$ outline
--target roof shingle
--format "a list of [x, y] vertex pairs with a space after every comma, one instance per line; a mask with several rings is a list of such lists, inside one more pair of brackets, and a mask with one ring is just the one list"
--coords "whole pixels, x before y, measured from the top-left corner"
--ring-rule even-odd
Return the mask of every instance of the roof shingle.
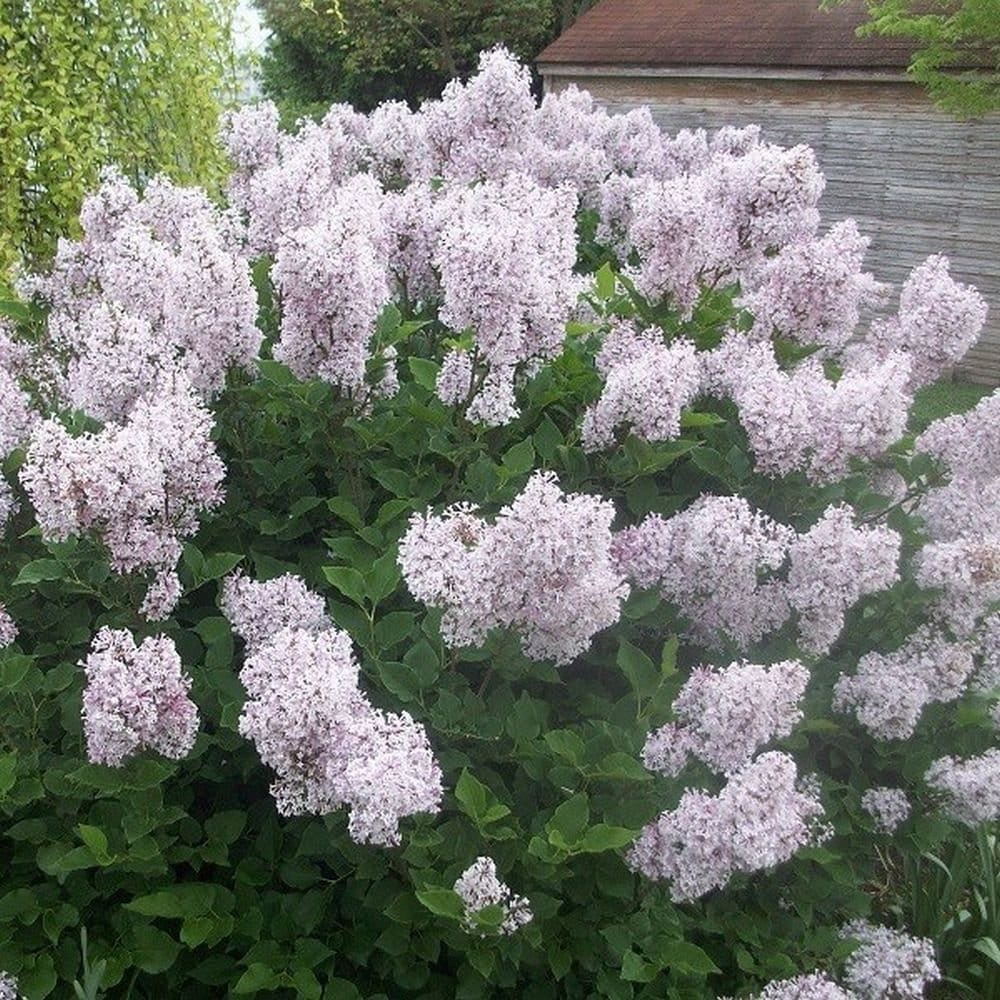
[[908, 66], [913, 43], [902, 39], [874, 37], [858, 38], [854, 29], [865, 20], [865, 7], [859, 0], [825, 11], [818, 10], [818, 0], [601, 0], [540, 54], [538, 64], [665, 67], [722, 66], [828, 69], [900, 69]]

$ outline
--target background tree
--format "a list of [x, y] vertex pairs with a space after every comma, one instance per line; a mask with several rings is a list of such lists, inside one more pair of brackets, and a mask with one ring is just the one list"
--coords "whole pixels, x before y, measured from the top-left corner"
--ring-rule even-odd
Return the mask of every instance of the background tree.
[[941, 108], [962, 117], [977, 116], [1000, 110], [1000, 0], [866, 0], [870, 19], [861, 29], [864, 33], [915, 39], [917, 45], [909, 70], [914, 79], [925, 87]]
[[594, 0], [340, 0], [332, 5], [324, 0], [254, 0], [272, 33], [269, 49], [262, 62], [264, 92], [278, 102], [288, 119], [327, 108], [331, 101], [347, 101], [366, 111], [386, 99], [403, 99], [413, 104], [424, 98], [437, 96], [449, 79], [472, 72], [479, 52], [501, 42], [525, 61], [531, 59]]
[[0, 0], [0, 219], [0, 277], [19, 261], [38, 261], [51, 252], [58, 236], [72, 233], [82, 195], [94, 187], [101, 166], [114, 163], [136, 182], [160, 171], [183, 183], [211, 183], [222, 168], [222, 156], [215, 140], [221, 88], [233, 69], [230, 24], [233, 0], [115, 0], [98, 4], [69, 0]]

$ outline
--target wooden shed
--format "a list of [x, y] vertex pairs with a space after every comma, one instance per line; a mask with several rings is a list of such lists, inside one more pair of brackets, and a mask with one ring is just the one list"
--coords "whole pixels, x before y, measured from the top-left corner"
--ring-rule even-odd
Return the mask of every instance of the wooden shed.
[[601, 0], [540, 55], [537, 62], [546, 90], [559, 90], [572, 83], [589, 90], [608, 110], [623, 111], [646, 104], [665, 130], [759, 123], [766, 139], [786, 145], [806, 143], [814, 147], [828, 183], [821, 203], [824, 225], [852, 216], [872, 241], [866, 265], [880, 278], [899, 284], [912, 267], [934, 252], [948, 254], [955, 278], [976, 284], [991, 306], [986, 329], [958, 372], [963, 378], [1000, 385], [1000, 115], [965, 123], [936, 110], [921, 88], [906, 77], [911, 45], [898, 39], [858, 38], [854, 31], [865, 15], [862, 2], [820, 12], [817, 0]]

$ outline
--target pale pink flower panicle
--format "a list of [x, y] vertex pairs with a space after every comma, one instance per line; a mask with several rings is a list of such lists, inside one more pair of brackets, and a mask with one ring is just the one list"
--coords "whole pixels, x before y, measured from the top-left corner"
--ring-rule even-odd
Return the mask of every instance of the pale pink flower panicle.
[[866, 812], [871, 816], [877, 829], [884, 833], [891, 833], [909, 817], [911, 810], [909, 799], [903, 789], [880, 786], [867, 789], [862, 796], [861, 803]]
[[476, 931], [475, 917], [481, 911], [491, 906], [500, 906], [503, 911], [503, 918], [499, 928], [499, 934], [510, 935], [532, 920], [532, 912], [527, 899], [514, 893], [498, 876], [495, 862], [490, 857], [480, 856], [466, 869], [454, 884], [454, 891], [461, 898], [464, 909], [463, 925], [469, 933]]
[[[386, 713], [372, 707], [358, 686], [359, 668], [352, 652], [350, 636], [331, 625], [323, 630], [284, 627], [253, 645], [239, 676], [249, 695], [238, 724], [241, 734], [253, 741], [263, 762], [277, 773], [271, 788], [279, 810], [283, 815], [326, 814], [346, 806], [350, 807], [349, 834], [357, 842], [394, 846], [400, 842], [399, 820], [416, 813], [438, 811], [443, 791], [441, 773], [424, 730], [408, 713]], [[275, 594], [259, 592], [261, 603], [238, 624], [256, 637], [265, 623], [255, 619], [265, 604], [278, 607]], [[306, 602], [305, 619], [311, 621], [312, 610]], [[247, 596], [246, 589], [234, 602]]]
[[818, 654], [827, 653], [837, 639], [843, 627], [846, 613], [860, 598], [890, 588], [899, 578], [898, 565], [902, 538], [894, 531], [884, 526], [857, 526], [852, 508], [845, 505], [835, 505], [828, 508], [817, 522], [791, 544], [788, 577], [788, 600], [799, 615], [800, 642], [807, 651]]
[[963, 760], [949, 756], [936, 760], [925, 774], [925, 780], [930, 788], [942, 797], [945, 811], [959, 821], [969, 826], [996, 821], [1000, 816], [1000, 749], [993, 748], [980, 755]]
[[613, 445], [616, 428], [625, 425], [639, 438], [653, 442], [668, 440], [680, 436], [682, 411], [696, 399], [702, 388], [701, 364], [693, 343], [681, 337], [667, 344], [658, 330], [640, 332], [624, 323], [610, 333], [596, 359], [605, 380], [600, 399], [585, 412], [581, 431], [584, 447], [591, 451]]
[[945, 703], [957, 699], [964, 690], [975, 666], [972, 646], [967, 643], [955, 643], [929, 625], [916, 631], [897, 651], [887, 654], [872, 652], [862, 657], [853, 676], [842, 675], [834, 687], [834, 708], [843, 711], [853, 711], [860, 723], [879, 739], [904, 739], [911, 736], [925, 706], [933, 702]]
[[453, 646], [480, 645], [492, 628], [507, 628], [519, 634], [526, 656], [566, 664], [587, 649], [594, 634], [617, 621], [628, 587], [611, 562], [611, 525], [615, 511], [609, 502], [583, 494], [563, 494], [551, 472], [534, 474], [521, 494], [489, 524], [466, 506], [453, 507], [442, 514], [414, 515], [400, 545], [399, 560], [407, 585], [418, 600], [445, 609], [441, 627], [446, 643]]
[[198, 710], [189, 695], [192, 680], [184, 671], [173, 641], [167, 636], [147, 637], [137, 646], [133, 637], [127, 630], [102, 628], [93, 639], [90, 652], [82, 664], [86, 675], [82, 714], [88, 759], [92, 762], [118, 767], [135, 754], [148, 749], [154, 750], [171, 759], [181, 759], [189, 754], [194, 744], [199, 724]]
[[776, 738], [787, 736], [802, 717], [801, 703], [809, 678], [808, 672], [799, 661], [787, 661], [767, 666], [736, 662], [725, 668], [700, 667], [693, 671], [675, 700], [672, 709], [678, 722], [670, 723], [650, 734], [643, 749], [643, 760], [647, 768], [673, 776], [679, 774], [689, 755], [697, 757], [718, 773], [730, 774], [747, 764], [759, 748]]
[[9, 973], [0, 970], [0, 1000], [22, 1000], [22, 996], [19, 991], [17, 979]]
[[[845, 990], [839, 986], [823, 973], [811, 973], [787, 979], [773, 981], [767, 984], [760, 993], [748, 998], [748, 1000], [857, 1000], [856, 995]], [[719, 1000], [734, 1000], [734, 998], [719, 998]]]
[[292, 574], [285, 574], [266, 581], [253, 581], [237, 571], [222, 582], [220, 607], [236, 633], [244, 640], [251, 650], [284, 628], [288, 628], [313, 632], [323, 631], [331, 627], [323, 598], [309, 589], [301, 578]]
[[845, 925], [841, 931], [841, 936], [859, 941], [861, 945], [847, 958], [843, 978], [849, 989], [861, 1000], [922, 1000], [926, 986], [940, 978], [941, 972], [935, 958], [934, 945], [930, 939], [913, 937], [901, 931], [874, 925], [860, 920]]
[[678, 806], [644, 828], [626, 857], [630, 866], [651, 879], [669, 881], [671, 898], [677, 902], [692, 900], [726, 884], [734, 874], [772, 868], [815, 839], [816, 822], [823, 812], [814, 784], [800, 781], [794, 761], [782, 752], [766, 752], [733, 775], [716, 797], [692, 788], [685, 791]]
[[616, 533], [612, 553], [621, 572], [641, 587], [658, 587], [666, 600], [672, 601], [691, 622], [691, 632], [699, 641], [716, 648], [728, 639], [743, 649], [779, 627], [788, 619], [789, 611], [783, 581], [766, 578], [781, 568], [796, 532], [752, 507], [742, 498], [705, 495], [669, 519], [653, 513], [638, 525]]

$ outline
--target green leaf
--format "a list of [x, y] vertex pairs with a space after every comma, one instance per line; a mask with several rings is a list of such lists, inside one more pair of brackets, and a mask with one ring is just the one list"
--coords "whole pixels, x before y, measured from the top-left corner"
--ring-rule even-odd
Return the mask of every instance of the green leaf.
[[623, 638], [620, 642], [617, 657], [617, 664], [625, 675], [638, 698], [643, 699], [650, 697], [655, 692], [659, 685], [661, 675], [647, 654]]
[[583, 837], [574, 848], [574, 853], [599, 853], [624, 847], [635, 839], [637, 831], [600, 823], [587, 829]]
[[647, 962], [636, 953], [630, 949], [622, 957], [622, 967], [621, 978], [627, 981], [648, 983], [655, 979], [660, 970], [657, 965]]
[[412, 612], [405, 612], [395, 611], [386, 615], [376, 623], [374, 632], [376, 643], [383, 649], [390, 649], [402, 641], [414, 631], [416, 623], [416, 614]]
[[508, 474], [512, 476], [524, 474], [533, 468], [535, 455], [534, 447], [530, 439], [525, 439], [507, 450], [502, 457], [502, 465]]
[[730, 470], [721, 454], [716, 450], [706, 446], [691, 451], [691, 459], [694, 464], [703, 471], [725, 482], [731, 478]]
[[31, 561], [22, 568], [13, 582], [14, 586], [32, 585], [45, 581], [62, 579], [64, 572], [64, 566], [56, 560], [47, 558]]
[[615, 293], [616, 287], [616, 276], [609, 263], [604, 263], [594, 274], [596, 294], [598, 298], [604, 301], [610, 300]]
[[101, 829], [95, 826], [80, 824], [77, 828], [78, 834], [86, 846], [90, 848], [95, 858], [100, 860], [108, 858], [108, 842], [107, 837]]
[[238, 840], [247, 822], [247, 813], [242, 810], [229, 810], [215, 813], [205, 821], [205, 831], [208, 837], [224, 844], [232, 844]]
[[137, 924], [133, 928], [134, 943], [131, 950], [134, 964], [147, 973], [156, 974], [161, 973], [172, 966], [181, 950], [181, 946], [163, 931], [151, 925]]
[[225, 552], [211, 554], [205, 557], [201, 579], [204, 582], [220, 578], [229, 574], [244, 558], [241, 554]]
[[232, 991], [236, 994], [252, 994], [264, 990], [273, 990], [279, 988], [280, 982], [278, 974], [268, 966], [260, 962], [253, 962], [246, 970], [234, 986]]
[[563, 444], [563, 435], [550, 418], [546, 415], [532, 437], [534, 449], [547, 463], [552, 463], [556, 458], [559, 446]]
[[172, 918], [179, 918], [204, 915], [215, 907], [218, 887], [214, 885], [188, 882], [178, 884], [168, 888], [138, 897], [125, 904], [125, 909], [146, 916]]
[[401, 579], [401, 572], [397, 560], [397, 548], [393, 546], [373, 563], [371, 569], [366, 575], [367, 581], [367, 592], [369, 598], [374, 605], [389, 596], [395, 591]]
[[439, 676], [441, 667], [440, 658], [438, 654], [426, 639], [421, 639], [406, 652], [403, 658], [405, 663], [410, 667], [422, 688], [430, 687]]
[[544, 734], [543, 738], [549, 749], [559, 756], [573, 764], [580, 764], [586, 751], [586, 745], [581, 737], [572, 730], [551, 730]]
[[457, 800], [465, 813], [475, 820], [484, 814], [486, 810], [489, 793], [488, 789], [466, 769], [463, 769], [455, 788], [455, 795]]
[[0, 755], [0, 800], [14, 787], [16, 779], [17, 765], [17, 754], [14, 752], [10, 752]]
[[331, 512], [343, 520], [355, 529], [360, 529], [364, 527], [364, 523], [358, 510], [355, 504], [345, 498], [338, 496], [327, 500], [327, 506]]
[[412, 475], [402, 470], [393, 468], [374, 470], [372, 474], [377, 481], [391, 493], [398, 497], [407, 498], [413, 496], [414, 480]]
[[681, 940], [665, 944], [660, 954], [663, 964], [683, 974], [692, 974], [705, 975], [721, 971], [703, 949], [689, 942]]
[[360, 607], [364, 607], [366, 602], [366, 587], [364, 578], [360, 572], [352, 567], [336, 566], [324, 566], [323, 572], [327, 580], [342, 593]]
[[574, 795], [556, 809], [546, 825], [549, 842], [554, 846], [563, 849], [570, 849], [581, 841], [590, 818], [589, 800], [586, 794], [581, 792]]
[[714, 413], [706, 412], [685, 411], [682, 414], [680, 422], [682, 428], [692, 428], [708, 426], [714, 426], [726, 423], [724, 418]]
[[420, 903], [429, 911], [437, 915], [457, 920], [462, 920], [464, 913], [464, 906], [462, 900], [453, 890], [445, 888], [429, 888], [422, 890], [417, 890], [415, 894]]
[[407, 362], [414, 379], [421, 387], [434, 392], [440, 367], [436, 362], [424, 358], [410, 357]]
[[679, 638], [675, 635], [667, 639], [662, 648], [661, 657], [660, 673], [663, 678], [668, 678], [677, 672], [677, 654], [679, 646]]

